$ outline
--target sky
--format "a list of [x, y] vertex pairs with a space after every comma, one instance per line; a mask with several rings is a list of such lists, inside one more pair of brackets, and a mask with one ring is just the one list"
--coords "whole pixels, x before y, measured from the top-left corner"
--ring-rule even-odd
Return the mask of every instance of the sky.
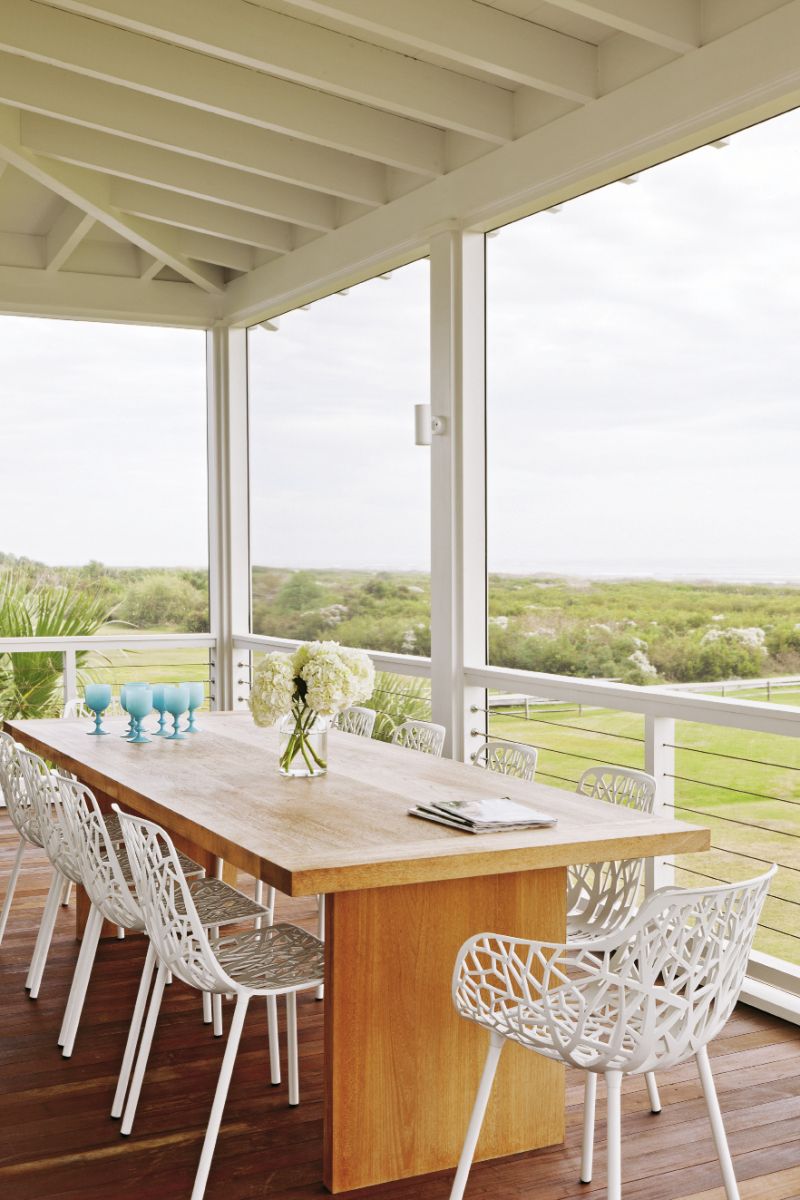
[[[797, 545], [800, 349], [797, 327], [800, 308], [800, 113], [792, 113], [643, 173], [630, 185], [619, 183], [507, 227], [487, 240], [489, 564], [492, 571], [800, 579]], [[206, 553], [204, 338], [200, 332], [0, 317], [0, 550], [59, 564], [98, 560], [117, 565], [205, 565]], [[413, 405], [429, 400], [427, 262], [423, 261], [282, 318], [277, 333], [255, 328], [250, 332], [252, 561], [265, 565], [427, 569], [429, 564], [429, 450], [413, 445]]]

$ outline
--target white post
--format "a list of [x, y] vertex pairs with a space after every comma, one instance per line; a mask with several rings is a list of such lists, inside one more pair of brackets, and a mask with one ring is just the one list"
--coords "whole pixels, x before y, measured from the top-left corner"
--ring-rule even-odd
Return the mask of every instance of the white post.
[[213, 708], [227, 710], [243, 707], [247, 699], [247, 681], [238, 664], [244, 656], [234, 650], [233, 635], [250, 632], [249, 485], [248, 438], [247, 330], [218, 327], [207, 331], [209, 498], [209, 580], [210, 630], [216, 641], [212, 675]]
[[471, 711], [474, 706], [485, 708], [485, 690], [464, 687], [464, 664], [481, 666], [486, 662], [485, 384], [485, 242], [482, 234], [446, 231], [431, 239], [431, 405], [435, 430], [431, 446], [431, 595], [432, 719], [447, 727], [446, 754], [466, 761], [481, 740], [470, 735], [473, 728], [485, 728], [485, 714]]
[[74, 648], [69, 648], [63, 651], [63, 696], [64, 704], [77, 697], [78, 692], [76, 656], [76, 652]]
[[[669, 806], [674, 804], [675, 790], [674, 786], [675, 758], [675, 722], [673, 718], [645, 716], [645, 770], [655, 777], [657, 786], [654, 812], [669, 817], [674, 816], [674, 810]], [[645, 879], [645, 888], [648, 895], [660, 887], [673, 885], [675, 881], [674, 863], [670, 857], [654, 857], [646, 860]]]

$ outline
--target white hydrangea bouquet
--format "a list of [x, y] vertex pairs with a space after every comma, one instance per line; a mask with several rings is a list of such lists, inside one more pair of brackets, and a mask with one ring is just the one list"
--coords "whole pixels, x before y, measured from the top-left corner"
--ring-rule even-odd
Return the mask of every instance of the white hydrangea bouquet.
[[282, 774], [293, 776], [312, 776], [324, 774], [327, 768], [327, 732], [330, 719], [346, 708], [370, 698], [374, 687], [374, 666], [365, 651], [342, 647], [335, 641], [303, 643], [292, 655], [277, 652], [268, 654], [261, 660], [254, 671], [249, 705], [256, 724], [263, 727], [280, 722], [281, 743], [279, 765]]

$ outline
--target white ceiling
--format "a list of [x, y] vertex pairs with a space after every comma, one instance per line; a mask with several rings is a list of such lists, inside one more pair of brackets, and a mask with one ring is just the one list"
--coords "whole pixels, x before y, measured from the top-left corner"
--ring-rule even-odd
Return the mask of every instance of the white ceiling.
[[[0, 306], [102, 315], [110, 294], [108, 279], [137, 280], [140, 311], [152, 297], [156, 317], [205, 321], [211, 312], [222, 316], [236, 280], [277, 276], [287, 260], [306, 265], [347, 228], [373, 230], [379, 212], [408, 211], [412, 194], [421, 197], [447, 177], [473, 179], [482, 162], [488, 179], [507, 148], [598, 104], [640, 80], [703, 54], [711, 44], [779, 9], [800, 10], [800, 0], [520, 0], [138, 0], [0, 0]], [[165, 300], [164, 281], [183, 283]], [[118, 317], [127, 300], [107, 309]]]

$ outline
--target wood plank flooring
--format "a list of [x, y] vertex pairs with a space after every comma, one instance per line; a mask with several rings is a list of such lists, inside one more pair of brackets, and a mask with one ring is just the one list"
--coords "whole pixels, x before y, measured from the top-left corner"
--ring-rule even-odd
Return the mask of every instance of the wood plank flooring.
[[[74, 937], [74, 909], [62, 909], [39, 999], [30, 1002], [23, 984], [50, 875], [43, 855], [29, 852], [0, 956], [0, 1197], [4, 1200], [187, 1200], [224, 1045], [201, 1023], [199, 997], [177, 983], [167, 990], [133, 1135], [125, 1140], [108, 1114], [144, 952], [143, 938], [102, 942], [73, 1058], [64, 1060], [55, 1044], [78, 947]], [[265, 1013], [257, 1003], [250, 1010], [207, 1192], [207, 1200], [309, 1200], [327, 1195], [321, 1183], [322, 1123], [322, 1028], [324, 1004], [306, 996], [300, 997], [301, 1106], [287, 1108], [285, 1083], [274, 1089], [268, 1083]], [[712, 1061], [744, 1200], [800, 1200], [800, 1030], [742, 1005], [712, 1049]], [[694, 1067], [689, 1063], [659, 1077], [664, 1113], [650, 1116], [641, 1082], [628, 1081], [624, 1093], [623, 1166], [625, 1200], [725, 1200]], [[594, 1184], [578, 1183], [582, 1089], [578, 1076], [568, 1077], [567, 1145], [474, 1167], [466, 1200], [600, 1200], [605, 1197], [604, 1110], [600, 1103]], [[447, 1200], [451, 1179], [449, 1173], [353, 1193], [365, 1200]], [[4, 892], [17, 842], [6, 813], [0, 809], [0, 899]], [[307, 902], [284, 901], [280, 915], [313, 927], [316, 913]]]

